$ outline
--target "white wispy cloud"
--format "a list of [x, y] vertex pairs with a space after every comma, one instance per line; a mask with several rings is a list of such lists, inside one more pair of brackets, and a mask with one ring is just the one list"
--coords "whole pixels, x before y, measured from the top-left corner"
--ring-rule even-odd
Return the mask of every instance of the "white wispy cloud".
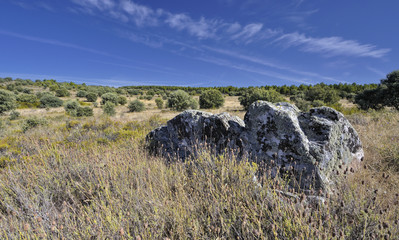
[[99, 10], [107, 10], [114, 7], [115, 5], [116, 4], [112, 1], [114, 0], [71, 0], [75, 3], [83, 7], [88, 8], [96, 8]]
[[[247, 65], [237, 64], [225, 59], [223, 59], [212, 57], [197, 57], [198, 60], [214, 64], [221, 66], [247, 72], [269, 77], [273, 78], [302, 84], [312, 84], [312, 81], [308, 79], [295, 77], [290, 76], [273, 71], [262, 69], [252, 67]], [[274, 82], [270, 82], [266, 84], [279, 84], [275, 82]]]
[[287, 47], [298, 46], [303, 51], [307, 52], [320, 53], [324, 55], [329, 57], [334, 56], [343, 56], [366, 57], [381, 58], [391, 51], [390, 49], [378, 49], [375, 45], [367, 44], [361, 44], [354, 40], [346, 40], [340, 37], [330, 37], [320, 38], [308, 37], [302, 34], [296, 32], [294, 33], [285, 34], [276, 39], [276, 42], [280, 42]]
[[237, 34], [233, 35], [232, 38], [235, 39], [241, 38], [248, 39], [252, 37], [261, 31], [263, 27], [263, 24], [261, 23], [253, 23], [246, 25], [242, 30], [242, 31]]
[[326, 76], [321, 75], [317, 73], [306, 71], [298, 70], [272, 61], [251, 56], [228, 50], [217, 48], [207, 47], [205, 46], [203, 47], [214, 52], [239, 59], [249, 62], [258, 64], [264, 66], [292, 73], [303, 76], [309, 77], [317, 81], [327, 81], [340, 82], [345, 83], [345, 81], [337, 79], [332, 77]]
[[79, 11], [94, 14], [100, 12], [125, 23], [132, 22], [139, 27], [148, 26], [152, 27], [165, 25], [178, 31], [184, 31], [191, 35], [201, 39], [229, 39], [245, 41], [247, 43], [255, 39], [269, 38], [274, 31], [270, 29], [263, 29], [263, 23], [250, 23], [242, 27], [240, 23], [235, 22], [231, 24], [220, 19], [212, 19], [201, 17], [198, 19], [194, 19], [189, 15], [185, 13], [173, 13], [163, 9], [154, 9], [144, 5], [136, 3], [130, 0], [70, 0], [80, 7]]
[[157, 25], [158, 21], [158, 17], [155, 11], [152, 9], [143, 5], [140, 5], [128, 0], [122, 0], [120, 4], [122, 10], [129, 14], [129, 15], [132, 19], [138, 26], [149, 25], [154, 26], [152, 25]]
[[165, 22], [172, 28], [179, 30], [179, 31], [184, 30], [188, 31], [190, 35], [196, 36], [200, 38], [211, 38], [215, 37], [215, 33], [219, 25], [217, 20], [209, 20], [202, 17], [197, 21], [193, 20], [191, 17], [186, 14], [174, 14], [168, 13]]
[[46, 44], [62, 47], [74, 49], [87, 52], [94, 54], [110, 57], [116, 59], [131, 61], [129, 59], [102, 51], [100, 51], [95, 49], [89, 48], [74, 44], [60, 41], [51, 39], [37, 37], [26, 35], [0, 30], [0, 35], [4, 35], [17, 38], [41, 43]]

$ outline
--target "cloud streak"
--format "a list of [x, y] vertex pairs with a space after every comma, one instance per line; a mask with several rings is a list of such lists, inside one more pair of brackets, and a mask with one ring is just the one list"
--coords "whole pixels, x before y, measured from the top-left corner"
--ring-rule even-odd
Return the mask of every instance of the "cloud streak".
[[309, 37], [296, 32], [294, 33], [285, 34], [274, 41], [279, 42], [288, 47], [300, 47], [301, 50], [305, 52], [316, 53], [320, 53], [327, 57], [338, 56], [364, 57], [381, 58], [391, 51], [391, 49], [383, 48], [385, 49], [378, 49], [375, 45], [367, 44], [360, 44], [359, 42], [352, 40], [344, 40], [343, 38], [334, 36], [334, 37], [317, 38]]
[[163, 9], [153, 9], [144, 5], [139, 4], [129, 0], [70, 0], [80, 8], [78, 12], [86, 12], [90, 14], [97, 12], [105, 13], [110, 17], [114, 19], [119, 20], [125, 23], [132, 22], [139, 27], [158, 27], [167, 26], [172, 29], [179, 31], [184, 31], [191, 35], [200, 39], [216, 39], [239, 40], [247, 42], [255, 40], [270, 37], [271, 29], [263, 29], [263, 23], [249, 23], [243, 27], [238, 23], [228, 23], [220, 19], [210, 19], [203, 17], [198, 19], [194, 19], [186, 13], [173, 13]]
[[90, 48], [84, 47], [74, 44], [64, 42], [56, 40], [36, 37], [11, 32], [0, 30], [0, 35], [3, 35], [17, 38], [35, 42], [57, 46], [74, 49], [87, 52], [112, 58], [121, 60], [130, 61], [128, 58], [125, 58], [105, 52]]

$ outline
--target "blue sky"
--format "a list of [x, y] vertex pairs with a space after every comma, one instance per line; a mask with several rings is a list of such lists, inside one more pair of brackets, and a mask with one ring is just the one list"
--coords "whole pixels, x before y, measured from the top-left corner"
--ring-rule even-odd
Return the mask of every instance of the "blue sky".
[[315, 84], [322, 82], [329, 84], [340, 83], [376, 83], [388, 73], [399, 68], [398, 44], [399, 40], [397, 11], [399, 7], [399, 0], [376, 1], [372, 0], [355, 1], [329, 0], [119, 0], [0, 0], [0, 77], [6, 77], [38, 79], [51, 78], [61, 81], [117, 86], [136, 85], [219, 86], [242, 86]]

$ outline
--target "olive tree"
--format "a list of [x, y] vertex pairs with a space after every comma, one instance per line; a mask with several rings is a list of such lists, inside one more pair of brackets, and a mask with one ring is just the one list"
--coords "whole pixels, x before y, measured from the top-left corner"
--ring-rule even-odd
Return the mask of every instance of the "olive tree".
[[211, 90], [207, 90], [202, 93], [199, 98], [199, 102], [200, 108], [208, 109], [213, 108], [218, 108], [224, 105], [224, 100], [223, 96], [221, 92], [215, 89], [209, 89]]

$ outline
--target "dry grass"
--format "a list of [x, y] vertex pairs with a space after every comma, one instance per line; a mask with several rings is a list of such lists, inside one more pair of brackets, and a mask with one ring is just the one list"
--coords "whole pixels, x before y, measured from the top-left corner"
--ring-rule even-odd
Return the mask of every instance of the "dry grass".
[[[251, 179], [258, 166], [244, 161], [238, 162], [233, 158], [221, 156], [217, 158], [205, 152], [199, 157], [191, 161], [166, 163], [163, 159], [150, 156], [144, 148], [144, 138], [147, 133], [178, 113], [155, 109], [155, 103], [150, 102], [152, 107], [143, 113], [126, 113], [125, 107], [118, 107], [116, 117], [106, 118], [96, 111], [96, 116], [84, 119], [69, 118], [59, 112], [41, 112], [34, 115], [46, 113], [47, 125], [35, 127], [24, 133], [20, 129], [25, 119], [10, 122], [0, 130], [0, 158], [0, 239], [167, 239], [374, 239], [399, 239], [398, 187], [399, 182], [398, 161], [399, 112], [390, 111], [369, 113], [349, 116], [350, 120], [361, 136], [366, 154], [364, 168], [351, 175], [345, 176], [334, 194], [329, 197], [324, 205], [308, 205], [304, 196], [298, 199], [281, 197], [276, 190], [284, 189], [284, 182], [271, 182], [265, 179], [261, 187]], [[226, 110], [233, 114], [240, 110], [239, 106], [228, 103], [226, 98]], [[238, 99], [227, 98], [232, 103]]]

